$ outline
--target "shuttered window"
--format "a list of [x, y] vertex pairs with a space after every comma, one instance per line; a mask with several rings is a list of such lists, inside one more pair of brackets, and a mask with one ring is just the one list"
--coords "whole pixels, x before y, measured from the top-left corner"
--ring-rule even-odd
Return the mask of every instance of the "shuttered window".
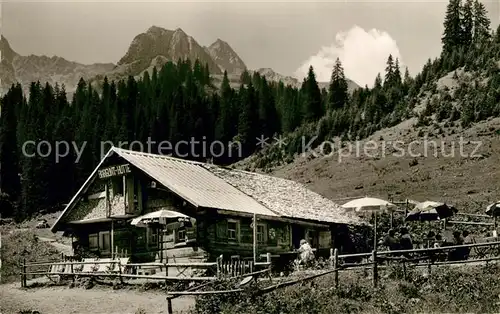
[[111, 239], [109, 230], [104, 232], [100, 232], [99, 235], [99, 245], [100, 251], [105, 252], [110, 252], [111, 250]]
[[99, 248], [99, 237], [97, 233], [93, 234], [89, 234], [89, 249], [92, 250], [98, 250]]
[[263, 244], [265, 244], [267, 241], [267, 226], [264, 224], [258, 224], [257, 227], [257, 239], [258, 243]]
[[226, 220], [220, 220], [222, 221], [218, 221], [216, 225], [216, 235], [218, 240], [227, 240], [228, 236], [227, 228], [228, 228]]

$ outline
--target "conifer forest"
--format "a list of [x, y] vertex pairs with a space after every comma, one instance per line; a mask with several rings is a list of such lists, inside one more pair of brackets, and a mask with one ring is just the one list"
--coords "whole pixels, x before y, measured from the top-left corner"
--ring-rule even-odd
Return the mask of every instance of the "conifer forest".
[[[459, 121], [463, 127], [500, 114], [500, 29], [492, 30], [484, 5], [476, 0], [450, 0], [445, 17], [441, 56], [429, 59], [418, 74], [411, 76], [407, 69], [400, 66], [398, 59], [388, 55], [385, 71], [374, 78], [373, 87], [365, 87], [349, 92], [342, 64], [337, 58], [328, 88], [320, 89], [312, 67], [299, 88], [268, 81], [263, 76], [249, 71], [242, 73], [240, 88], [231, 88], [226, 72], [220, 89], [213, 85], [207, 65], [202, 64], [197, 60], [181, 60], [166, 63], [163, 67], [146, 73], [140, 78], [129, 77], [119, 81], [110, 81], [106, 78], [96, 84], [81, 79], [72, 98], [68, 100], [64, 85], [53, 86], [39, 82], [32, 82], [29, 88], [15, 83], [1, 100], [0, 125], [0, 208], [2, 217], [27, 218], [37, 213], [61, 210], [97, 165], [112, 143], [116, 146], [121, 142], [127, 142], [123, 149], [135, 149], [129, 145], [135, 141], [143, 143], [142, 149], [153, 143], [147, 152], [166, 154], [157, 143], [168, 141], [173, 144], [183, 141], [220, 142], [226, 144], [225, 153], [210, 156], [203, 152], [203, 146], [182, 146], [170, 152], [174, 156], [206, 162], [210, 158], [215, 164], [228, 165], [258, 152], [262, 148], [257, 145], [260, 136], [271, 139], [281, 136], [287, 138], [289, 146], [266, 157], [269, 162], [276, 159], [289, 161], [300, 151], [303, 137], [317, 136], [315, 143], [338, 136], [344, 141], [363, 139], [380, 129], [395, 125], [416, 115], [413, 110], [425, 93], [439, 96], [425, 99], [425, 109], [418, 115], [419, 123]], [[462, 82], [453, 95], [437, 88], [437, 79], [461, 68], [474, 74], [469, 82]], [[64, 157], [56, 158], [55, 143], [70, 143], [69, 147], [58, 145], [69, 152]], [[52, 151], [45, 150], [48, 146], [40, 145], [41, 152], [33, 155], [36, 145], [25, 145], [29, 141], [51, 143]], [[241, 142], [241, 153], [230, 152], [229, 143]], [[75, 148], [82, 149], [80, 156]]]

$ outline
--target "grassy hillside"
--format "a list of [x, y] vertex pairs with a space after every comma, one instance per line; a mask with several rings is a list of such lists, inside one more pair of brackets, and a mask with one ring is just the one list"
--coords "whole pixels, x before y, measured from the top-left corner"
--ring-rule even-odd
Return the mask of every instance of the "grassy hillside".
[[[422, 201], [435, 199], [455, 204], [460, 210], [474, 212], [484, 210], [486, 205], [498, 199], [500, 195], [500, 119], [496, 118], [476, 125], [466, 130], [456, 126], [436, 128], [435, 126], [418, 128], [414, 128], [415, 119], [407, 121], [395, 127], [378, 131], [368, 139], [380, 144], [379, 148], [372, 153], [368, 150], [368, 156], [361, 150], [358, 156], [354, 147], [352, 155], [346, 156], [349, 148], [345, 147], [340, 158], [338, 153], [330, 157], [315, 157], [310, 153], [305, 157], [299, 156], [291, 163], [272, 170], [276, 175], [299, 181], [308, 185], [312, 189], [325, 196], [334, 199], [347, 197], [371, 195], [377, 197], [387, 198], [392, 195], [397, 199], [409, 198]], [[393, 147], [396, 140], [404, 142], [400, 147], [406, 147], [406, 155], [401, 157]], [[460, 156], [460, 145], [462, 137], [464, 155]], [[385, 150], [381, 147], [384, 142], [388, 146]], [[409, 147], [416, 154], [409, 154]], [[437, 150], [433, 149], [436, 142]], [[424, 148], [427, 144], [427, 154]], [[456, 149], [452, 150], [454, 144]]]
[[[500, 198], [500, 156], [500, 118], [492, 116], [474, 122], [465, 119], [469, 98], [475, 97], [479, 107], [489, 93], [483, 95], [481, 90], [492, 78], [487, 71], [466, 71], [463, 67], [426, 83], [414, 99], [408, 99], [411, 104], [406, 120], [394, 126], [381, 129], [361, 141], [349, 136], [321, 137], [321, 126], [312, 124], [286, 136], [285, 145], [281, 147], [274, 145], [234, 165], [248, 170], [263, 171], [304, 183], [313, 190], [331, 199], [337, 199], [367, 195], [384, 198], [427, 200], [438, 200], [456, 204], [461, 211], [472, 212], [484, 211], [486, 205]], [[316, 142], [315, 154], [303, 149], [315, 135], [323, 140]], [[333, 141], [334, 153], [327, 150]], [[325, 140], [327, 145], [319, 146]]]

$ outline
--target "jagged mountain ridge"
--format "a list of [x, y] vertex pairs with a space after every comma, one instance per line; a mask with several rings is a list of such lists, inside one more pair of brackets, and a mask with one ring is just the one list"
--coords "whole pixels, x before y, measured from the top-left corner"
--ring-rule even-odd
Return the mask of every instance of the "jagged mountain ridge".
[[[256, 70], [261, 76], [265, 76], [267, 80], [274, 81], [281, 81], [287, 85], [291, 85], [295, 87], [300, 87], [302, 83], [301, 81], [294, 77], [288, 76], [284, 76], [280, 74], [275, 72], [270, 68], [261, 68]], [[348, 89], [351, 93], [355, 89], [361, 87], [356, 83], [350, 79], [346, 79], [348, 84]], [[319, 88], [328, 88], [330, 82], [318, 82]]]
[[[208, 47], [203, 47], [191, 36], [185, 33], [182, 29], [170, 30], [156, 26], [152, 26], [145, 32], [135, 36], [126, 52], [116, 65], [112, 63], [101, 63], [87, 65], [70, 61], [58, 56], [49, 57], [32, 55], [22, 56], [15, 52], [10, 46], [7, 40], [2, 35], [0, 43], [0, 50], [2, 54], [2, 61], [0, 65], [0, 92], [7, 90], [13, 82], [20, 82], [26, 90], [32, 81], [48, 82], [52, 84], [64, 84], [67, 92], [71, 94], [76, 88], [78, 82], [81, 77], [98, 87], [106, 75], [109, 80], [120, 80], [129, 76], [140, 77], [147, 71], [151, 73], [154, 67], [159, 68], [169, 61], [175, 62], [179, 59], [199, 59], [203, 64], [207, 64], [214, 80], [214, 85], [218, 86], [222, 80], [224, 71], [227, 71], [232, 86], [236, 88], [241, 84], [240, 74], [248, 68], [244, 62], [228, 43], [219, 38]], [[287, 85], [300, 86], [301, 82], [295, 78], [281, 75], [268, 68], [262, 68], [254, 71], [264, 76], [270, 81], [281, 81]], [[359, 86], [349, 79], [349, 87], [351, 91]], [[320, 83], [320, 87], [324, 87], [329, 83]]]
[[166, 60], [175, 62], [179, 59], [189, 59], [194, 60], [199, 59], [203, 64], [207, 64], [211, 73], [216, 74], [223, 74], [218, 65], [205, 49], [192, 37], [186, 34], [182, 29], [178, 28], [174, 31], [155, 26], [151, 26], [147, 31], [136, 36], [133, 40], [126, 53], [117, 64], [118, 67], [133, 64], [139, 60], [144, 67], [140, 71], [145, 70], [157, 57], [162, 57]]
[[111, 71], [116, 67], [111, 63], [99, 63], [87, 65], [67, 60], [61, 57], [55, 56], [49, 57], [44, 55], [40, 56], [35, 55], [21, 56], [12, 49], [6, 38], [2, 36], [0, 42], [0, 50], [2, 54], [2, 59], [0, 65], [0, 70], [1, 88], [8, 89], [11, 84], [18, 82], [22, 84], [25, 89], [29, 88], [30, 83], [36, 81], [43, 83], [47, 82], [53, 85], [58, 84], [64, 84], [67, 91], [71, 91], [75, 89], [80, 78], [82, 77], [87, 80], [99, 74]]

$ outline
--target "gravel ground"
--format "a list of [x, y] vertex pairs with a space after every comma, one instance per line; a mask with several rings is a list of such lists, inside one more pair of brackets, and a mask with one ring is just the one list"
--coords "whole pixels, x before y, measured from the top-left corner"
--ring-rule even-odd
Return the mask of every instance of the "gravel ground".
[[[19, 288], [19, 283], [0, 285], [0, 314], [16, 314], [21, 310], [36, 310], [43, 314], [68, 314], [79, 313], [84, 314], [89, 313], [124, 314], [129, 313], [133, 314], [139, 309], [143, 309], [148, 314], [167, 313], [167, 306], [165, 294], [160, 292], [143, 292], [131, 290], [113, 290], [108, 287], [95, 287], [89, 291], [82, 288], [55, 287], [45, 288], [33, 288], [26, 290]], [[174, 313], [182, 313], [187, 311], [195, 303], [193, 298], [182, 297], [173, 300], [173, 307]]]

